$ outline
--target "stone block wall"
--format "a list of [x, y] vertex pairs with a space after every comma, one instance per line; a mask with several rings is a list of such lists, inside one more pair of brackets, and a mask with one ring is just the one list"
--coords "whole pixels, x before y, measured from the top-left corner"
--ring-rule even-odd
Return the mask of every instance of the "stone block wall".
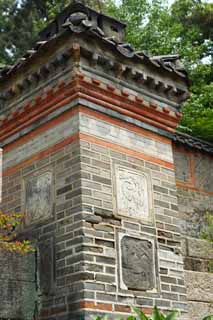
[[37, 283], [36, 282], [36, 266], [34, 254], [22, 255], [4, 251], [0, 251], [0, 300], [1, 298], [0, 307], [0, 315], [1, 319], [24, 319], [29, 320], [33, 319], [37, 309], [39, 302], [36, 290]]
[[213, 183], [212, 168], [213, 158], [209, 155], [177, 144], [174, 148], [174, 157], [177, 189], [179, 214], [179, 225], [181, 229], [182, 237], [182, 250], [184, 258], [185, 279], [187, 290], [187, 298], [189, 301], [189, 319], [193, 319], [200, 320], [206, 315], [213, 313], [213, 298], [211, 294], [212, 288], [212, 272], [213, 248], [210, 242], [201, 239], [202, 233], [205, 229], [206, 223], [206, 213], [213, 214]]
[[207, 212], [212, 213], [213, 209], [213, 200], [212, 196], [213, 192], [213, 182], [212, 167], [213, 165], [212, 156], [183, 146], [176, 145], [174, 148], [174, 159], [176, 176], [178, 195], [178, 201], [180, 216], [180, 226], [183, 234], [193, 237], [200, 237], [200, 234], [205, 224], [205, 213]]

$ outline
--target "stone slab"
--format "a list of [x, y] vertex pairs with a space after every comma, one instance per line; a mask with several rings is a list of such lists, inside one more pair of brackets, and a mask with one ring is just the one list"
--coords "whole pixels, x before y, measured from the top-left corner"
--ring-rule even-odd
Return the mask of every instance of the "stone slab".
[[153, 217], [151, 207], [152, 202], [151, 193], [152, 192], [149, 174], [138, 171], [134, 171], [124, 167], [118, 166], [115, 167], [116, 185], [116, 196], [117, 210], [117, 214], [145, 221], [146, 222], [153, 222]]
[[0, 254], [0, 319], [20, 319], [29, 320], [33, 319], [36, 306], [36, 289], [35, 258], [34, 254], [23, 255], [2, 251]]
[[187, 294], [188, 300], [196, 301], [201, 302], [208, 302], [213, 303], [213, 274], [209, 273], [198, 272], [192, 271], [185, 271], [184, 274], [186, 287], [187, 289]]
[[25, 214], [26, 212], [25, 222], [27, 225], [52, 217], [52, 191], [53, 177], [52, 172], [48, 171], [45, 173], [25, 179]]
[[54, 254], [54, 242], [53, 238], [50, 239], [39, 243], [39, 260], [38, 258], [39, 264], [38, 262], [39, 270], [39, 283], [40, 289], [42, 293], [47, 295], [53, 293], [54, 287], [54, 275], [55, 271], [54, 264], [55, 264], [54, 259], [55, 261]]
[[205, 259], [213, 259], [213, 247], [211, 243], [205, 240], [202, 240], [194, 238], [187, 238], [187, 242], [188, 256], [193, 257], [197, 257]]
[[112, 143], [115, 143], [131, 149], [136, 150], [140, 152], [148, 154], [155, 157], [169, 162], [173, 162], [173, 158], [171, 146], [163, 142], [157, 141], [148, 137], [131, 131], [108, 123], [101, 120], [89, 117], [81, 112], [79, 116], [80, 118], [80, 132], [94, 135], [99, 138], [104, 139]]
[[121, 285], [123, 288], [137, 290], [152, 290], [155, 286], [154, 261], [153, 242], [143, 239], [138, 239], [130, 236], [124, 235], [121, 239], [121, 244], [120, 242], [121, 250], [121, 269], [122, 281]]

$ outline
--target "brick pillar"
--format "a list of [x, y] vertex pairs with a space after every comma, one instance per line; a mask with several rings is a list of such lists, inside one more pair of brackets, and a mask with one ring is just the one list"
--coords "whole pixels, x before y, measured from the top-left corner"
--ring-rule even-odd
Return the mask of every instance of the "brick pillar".
[[[27, 57], [26, 61], [4, 76], [1, 88], [7, 98], [2, 104], [3, 121], [0, 128], [1, 145], [4, 150], [3, 211], [25, 212], [25, 220], [18, 236], [33, 240], [37, 249], [37, 294], [38, 298], [37, 319], [89, 319], [93, 315], [108, 313], [111, 319], [130, 314], [130, 305], [141, 307], [149, 314], [154, 305], [165, 311], [178, 308], [185, 316], [187, 306], [183, 273], [183, 264], [180, 247], [180, 231], [178, 227], [178, 214], [172, 146], [172, 137], [180, 117], [179, 104], [187, 96], [187, 81], [183, 73], [176, 70], [177, 57], [152, 58], [136, 53], [129, 47], [107, 39], [106, 35], [114, 28], [122, 39], [124, 25], [109, 17], [102, 16], [89, 9], [85, 10], [80, 6], [85, 15], [77, 27], [73, 21], [72, 7], [57, 18], [41, 35], [41, 40], [35, 48], [36, 53]], [[56, 29], [56, 24], [66, 21], [65, 17], [69, 18], [63, 28]], [[48, 38], [55, 33], [55, 37]]]

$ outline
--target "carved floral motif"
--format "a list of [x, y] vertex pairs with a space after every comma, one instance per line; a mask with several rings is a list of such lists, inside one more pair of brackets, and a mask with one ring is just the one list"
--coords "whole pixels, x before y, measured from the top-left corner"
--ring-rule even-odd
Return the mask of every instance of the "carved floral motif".
[[149, 193], [148, 178], [147, 174], [139, 172], [132, 171], [122, 167], [118, 167], [116, 170], [116, 190], [117, 206], [118, 214], [124, 215], [141, 219], [149, 220]]

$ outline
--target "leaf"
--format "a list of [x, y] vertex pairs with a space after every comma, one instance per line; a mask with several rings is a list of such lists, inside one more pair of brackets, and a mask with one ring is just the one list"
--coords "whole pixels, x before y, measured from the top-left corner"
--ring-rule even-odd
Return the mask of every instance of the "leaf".
[[131, 307], [134, 312], [139, 316], [140, 320], [149, 320], [146, 316], [139, 308], [133, 306]]
[[173, 311], [168, 315], [166, 316], [165, 320], [176, 320], [177, 319], [178, 311], [175, 310]]
[[135, 320], [137, 319], [133, 316], [130, 316], [126, 319], [129, 320]]
[[204, 318], [202, 319], [205, 320], [213, 320], [213, 315], [210, 315]]
[[152, 316], [152, 320], [164, 320], [165, 318], [159, 311], [157, 307], [155, 306], [153, 310]]

